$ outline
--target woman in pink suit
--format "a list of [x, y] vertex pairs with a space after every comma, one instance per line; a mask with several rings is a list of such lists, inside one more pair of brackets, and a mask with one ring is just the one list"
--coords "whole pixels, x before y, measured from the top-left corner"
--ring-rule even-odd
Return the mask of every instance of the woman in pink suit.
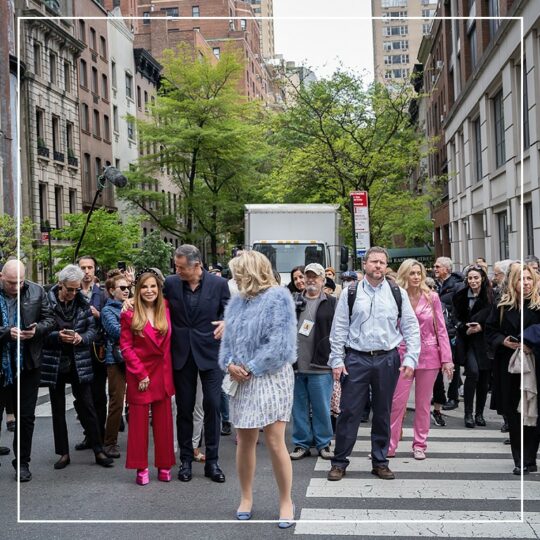
[[[391, 414], [391, 434], [388, 457], [394, 457], [399, 441], [403, 419], [413, 379], [415, 383], [415, 405], [413, 451], [414, 458], [420, 460], [425, 459], [426, 441], [430, 426], [430, 408], [434, 383], [440, 369], [451, 379], [454, 371], [450, 345], [440, 300], [437, 294], [426, 285], [426, 271], [421, 263], [413, 259], [407, 259], [400, 266], [397, 276], [397, 283], [406, 290], [419, 322], [421, 337], [421, 350], [417, 367], [413, 378], [407, 379], [400, 376], [394, 393]], [[399, 349], [402, 358], [405, 351], [405, 345], [403, 342]]]
[[148, 462], [149, 408], [152, 407], [152, 422], [155, 450], [155, 465], [158, 469], [158, 480], [167, 482], [171, 480], [171, 468], [175, 463], [171, 401], [174, 391], [171, 354], [170, 352], [171, 326], [168, 307], [163, 297], [161, 280], [156, 272], [150, 269], [143, 269], [136, 276], [133, 310], [124, 311], [121, 315], [121, 327], [120, 346], [126, 365], [127, 399], [130, 411], [126, 468], [137, 469], [136, 483], [143, 486], [149, 482]]

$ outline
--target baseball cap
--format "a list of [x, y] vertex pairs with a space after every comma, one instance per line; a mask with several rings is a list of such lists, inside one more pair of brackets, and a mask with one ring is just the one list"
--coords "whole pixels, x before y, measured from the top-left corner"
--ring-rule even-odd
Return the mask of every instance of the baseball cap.
[[340, 277], [341, 277], [342, 280], [350, 280], [357, 281], [358, 279], [357, 273], [354, 271], [344, 271], [346, 272], [342, 272]]
[[311, 263], [306, 266], [304, 270], [304, 275], [308, 272], [312, 272], [320, 277], [325, 277], [325, 271], [321, 264], [315, 263]]

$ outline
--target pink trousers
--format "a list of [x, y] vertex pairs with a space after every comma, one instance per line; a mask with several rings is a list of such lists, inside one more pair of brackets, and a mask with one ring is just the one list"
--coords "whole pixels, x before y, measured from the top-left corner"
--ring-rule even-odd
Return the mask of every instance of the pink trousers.
[[427, 448], [426, 442], [430, 427], [431, 402], [434, 383], [438, 375], [439, 369], [420, 369], [414, 371], [414, 376], [410, 379], [404, 379], [401, 373], [393, 396], [391, 415], [391, 432], [390, 443], [388, 451], [389, 456], [395, 454], [399, 441], [403, 420], [410, 391], [413, 380], [415, 381], [415, 410], [413, 431], [414, 435], [412, 447], [424, 450]]

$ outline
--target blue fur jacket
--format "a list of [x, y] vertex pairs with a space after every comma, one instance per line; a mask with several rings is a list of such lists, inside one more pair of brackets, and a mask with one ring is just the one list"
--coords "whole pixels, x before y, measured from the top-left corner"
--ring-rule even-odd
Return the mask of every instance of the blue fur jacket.
[[269, 373], [275, 373], [287, 363], [292, 364], [296, 361], [297, 333], [297, 323], [293, 299], [288, 289], [281, 287], [272, 287], [253, 298], [246, 298], [240, 295], [235, 295], [229, 302], [224, 312], [225, 328], [220, 348], [219, 359], [220, 367], [225, 370], [227, 365], [231, 363], [246, 366], [256, 377]]

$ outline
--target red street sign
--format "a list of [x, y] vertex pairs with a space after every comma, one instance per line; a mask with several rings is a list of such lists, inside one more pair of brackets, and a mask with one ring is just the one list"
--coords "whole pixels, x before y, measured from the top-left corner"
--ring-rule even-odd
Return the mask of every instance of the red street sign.
[[368, 205], [368, 192], [366, 191], [360, 191], [358, 192], [351, 192], [350, 194], [352, 198], [353, 202], [353, 206], [358, 207], [367, 207]]
[[42, 232], [41, 235], [41, 241], [43, 242], [47, 242], [49, 239], [49, 233], [47, 232]]

